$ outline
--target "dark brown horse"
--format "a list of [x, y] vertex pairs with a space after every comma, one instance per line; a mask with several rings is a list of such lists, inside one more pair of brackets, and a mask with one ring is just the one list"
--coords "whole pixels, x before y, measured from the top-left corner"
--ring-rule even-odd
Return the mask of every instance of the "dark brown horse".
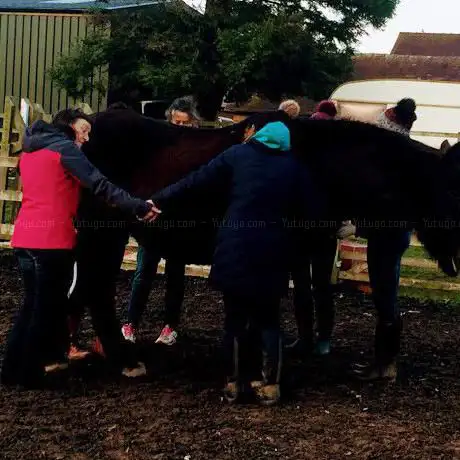
[[[415, 229], [421, 241], [446, 274], [456, 276], [458, 272], [460, 205], [460, 147], [454, 146], [443, 157], [439, 151], [400, 135], [364, 123], [347, 121], [292, 120], [289, 124], [294, 152], [307, 164], [327, 204], [327, 216], [332, 220], [357, 218], [363, 226], [369, 225], [384, 228], [395, 226]], [[129, 233], [145, 245], [159, 245], [166, 259], [173, 252], [180, 253], [186, 263], [210, 264], [216, 220], [222, 217], [226, 202], [226, 191], [210, 193], [206, 190], [197, 190], [175, 204], [174, 211], [163, 215], [153, 227], [130, 221], [123, 215], [84, 193], [80, 210], [78, 257], [84, 292], [93, 292], [84, 302], [98, 307], [113, 305], [115, 281], [122, 261], [124, 249]], [[85, 147], [86, 154], [112, 181], [141, 197], [148, 198], [156, 191], [176, 181], [232, 145], [242, 141], [247, 121], [221, 129], [195, 129], [173, 126], [141, 116], [130, 110], [113, 110], [96, 115], [90, 142]]]

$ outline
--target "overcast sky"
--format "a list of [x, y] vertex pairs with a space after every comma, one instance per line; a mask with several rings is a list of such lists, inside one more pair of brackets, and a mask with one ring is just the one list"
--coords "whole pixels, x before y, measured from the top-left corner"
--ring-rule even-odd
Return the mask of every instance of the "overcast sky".
[[[390, 52], [397, 37], [399, 32], [431, 32], [460, 33], [460, 0], [400, 0], [400, 3], [393, 17], [382, 31], [369, 30], [369, 35], [362, 38], [358, 49], [360, 52], [369, 53], [386, 53]], [[187, 3], [200, 9], [204, 8], [206, 0], [183, 0]]]
[[394, 16], [382, 31], [376, 31], [370, 30], [369, 36], [363, 38], [359, 47], [359, 52], [372, 53], [386, 53], [390, 52], [399, 32], [429, 32], [460, 33], [460, 0], [401, 0]]

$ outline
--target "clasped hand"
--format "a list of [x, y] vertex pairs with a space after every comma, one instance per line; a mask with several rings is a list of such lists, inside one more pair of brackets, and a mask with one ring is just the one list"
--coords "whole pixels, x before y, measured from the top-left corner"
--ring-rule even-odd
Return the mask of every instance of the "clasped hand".
[[144, 222], [153, 222], [158, 216], [162, 211], [156, 207], [152, 200], [147, 200], [147, 204], [148, 202], [151, 206], [151, 208], [149, 211], [141, 220]]

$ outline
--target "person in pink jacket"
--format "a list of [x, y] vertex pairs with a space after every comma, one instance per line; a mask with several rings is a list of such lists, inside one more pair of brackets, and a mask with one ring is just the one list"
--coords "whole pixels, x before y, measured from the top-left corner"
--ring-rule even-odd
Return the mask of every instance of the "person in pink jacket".
[[88, 140], [91, 129], [91, 120], [81, 111], [69, 109], [57, 113], [51, 125], [40, 120], [27, 129], [19, 164], [19, 170], [23, 187], [22, 205], [17, 218], [11, 243], [17, 258], [25, 292], [24, 303], [18, 314], [8, 339], [1, 372], [2, 384], [21, 385], [29, 387], [41, 386], [48, 364], [59, 362], [66, 368], [65, 358], [68, 346], [67, 309], [67, 293], [72, 281], [76, 235], [74, 223], [82, 187], [89, 188], [95, 196], [124, 211], [135, 219], [153, 220], [157, 213], [152, 204], [132, 196], [112, 183], [85, 157], [80, 148]]

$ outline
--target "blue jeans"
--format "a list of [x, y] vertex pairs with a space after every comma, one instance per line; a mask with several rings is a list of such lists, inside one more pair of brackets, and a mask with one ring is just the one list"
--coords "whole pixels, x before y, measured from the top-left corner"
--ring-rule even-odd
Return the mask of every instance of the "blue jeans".
[[[148, 250], [141, 246], [139, 246], [137, 257], [137, 267], [133, 279], [131, 296], [128, 311], [128, 322], [137, 327], [139, 324], [147, 303], [149, 294], [153, 284], [161, 257], [156, 251]], [[185, 262], [173, 259], [167, 259], [165, 268], [166, 282], [165, 305], [164, 324], [169, 324], [172, 328], [176, 328], [179, 323], [181, 308], [184, 297], [185, 277]]]
[[399, 305], [397, 301], [401, 266], [401, 258], [410, 244], [410, 232], [402, 230], [373, 230], [368, 233], [367, 258], [370, 282], [373, 300], [378, 314], [375, 342], [376, 360], [385, 364], [395, 358], [400, 349], [400, 338], [402, 327]]
[[64, 359], [67, 351], [69, 338], [67, 325], [68, 303], [67, 294], [72, 281], [74, 254], [71, 250], [52, 250], [16, 249], [15, 251], [24, 285], [25, 292], [24, 303], [17, 316], [8, 338], [1, 374], [3, 383], [28, 385], [40, 381], [43, 376], [45, 365]]

